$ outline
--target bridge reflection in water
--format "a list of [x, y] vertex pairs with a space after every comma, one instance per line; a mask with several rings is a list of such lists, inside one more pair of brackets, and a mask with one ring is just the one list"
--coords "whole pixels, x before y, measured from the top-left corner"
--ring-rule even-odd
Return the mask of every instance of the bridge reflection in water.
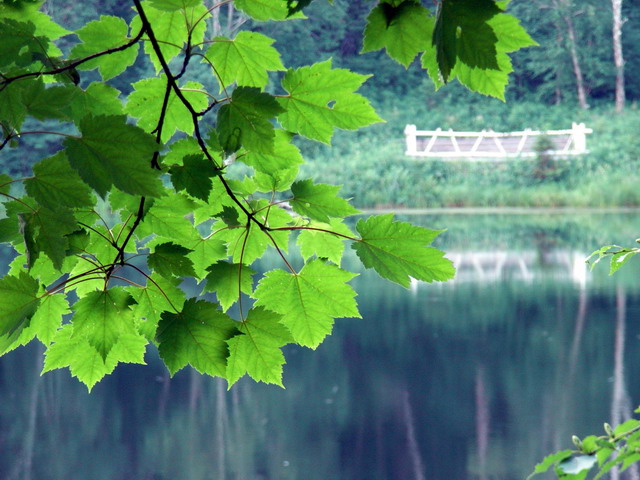
[[[454, 280], [443, 285], [467, 282], [489, 282], [512, 281], [531, 282], [535, 279], [544, 278], [553, 278], [564, 281], [569, 279], [575, 284], [581, 287], [585, 286], [588, 280], [588, 266], [585, 261], [588, 255], [583, 252], [573, 250], [554, 249], [542, 252], [535, 250], [512, 251], [504, 250], [480, 251], [447, 251], [446, 257], [452, 260], [456, 268], [456, 275]], [[411, 289], [416, 290], [421, 282], [412, 279]]]

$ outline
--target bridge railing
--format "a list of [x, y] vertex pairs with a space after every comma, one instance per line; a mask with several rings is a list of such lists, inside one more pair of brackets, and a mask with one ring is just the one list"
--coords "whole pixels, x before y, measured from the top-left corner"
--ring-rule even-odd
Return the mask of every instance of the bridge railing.
[[[592, 133], [592, 129], [587, 128], [584, 123], [574, 123], [571, 129], [562, 130], [536, 131], [530, 129], [514, 132], [496, 132], [492, 130], [483, 130], [479, 132], [456, 132], [452, 130], [443, 130], [439, 128], [432, 131], [420, 130], [414, 125], [407, 125], [404, 132], [406, 141], [406, 156], [417, 158], [436, 158], [444, 160], [504, 160], [518, 158], [533, 158], [542, 153], [554, 157], [566, 157], [580, 155], [588, 153], [586, 145], [586, 135]], [[541, 151], [540, 137], [545, 137], [549, 142], [548, 148]]]

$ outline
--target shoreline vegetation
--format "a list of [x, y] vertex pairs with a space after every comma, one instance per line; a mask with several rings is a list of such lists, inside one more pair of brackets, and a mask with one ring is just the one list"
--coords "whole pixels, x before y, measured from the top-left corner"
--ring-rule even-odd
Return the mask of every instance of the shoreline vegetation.
[[[640, 150], [640, 138], [634, 133], [634, 125], [640, 124], [640, 112], [634, 103], [617, 115], [610, 105], [581, 110], [576, 106], [563, 105], [551, 106], [529, 101], [500, 102], [492, 99], [481, 98], [471, 104], [464, 115], [456, 116], [455, 91], [442, 95], [438, 92], [420, 101], [407, 98], [384, 102], [377, 108], [387, 122], [367, 129], [358, 135], [338, 135], [332, 146], [312, 146], [302, 142], [300, 146], [309, 161], [301, 173], [327, 183], [342, 185], [341, 195], [352, 198], [356, 208], [378, 212], [387, 210], [400, 211], [472, 208], [578, 209], [629, 208], [640, 207], [640, 189], [638, 185], [638, 157]], [[403, 129], [407, 123], [417, 124], [420, 129], [480, 130], [491, 128], [497, 131], [513, 131], [526, 128], [549, 130], [569, 127], [574, 122], [583, 122], [594, 131], [587, 138], [588, 154], [567, 159], [550, 159], [544, 155], [531, 159], [488, 162], [427, 160], [416, 160], [406, 157]]]

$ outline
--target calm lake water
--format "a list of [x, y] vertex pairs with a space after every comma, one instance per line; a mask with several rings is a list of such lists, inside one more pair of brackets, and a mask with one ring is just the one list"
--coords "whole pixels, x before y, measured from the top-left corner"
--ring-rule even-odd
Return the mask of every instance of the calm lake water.
[[640, 215], [631, 213], [588, 214], [577, 213], [528, 215], [434, 215], [405, 218], [435, 228], [449, 228], [438, 243], [460, 267], [457, 280], [445, 285], [414, 284], [408, 291], [362, 271], [351, 253], [343, 266], [362, 274], [354, 280], [363, 319], [338, 320], [333, 335], [315, 351], [288, 348], [284, 379], [286, 390], [242, 380], [228, 392], [225, 383], [184, 370], [170, 380], [155, 351], [148, 351], [148, 366], [121, 366], [90, 393], [64, 370], [39, 377], [42, 360], [37, 344], [0, 358], [0, 479], [101, 480], [224, 480], [228, 479], [327, 480], [412, 480], [523, 479], [544, 455], [556, 449], [571, 448], [571, 434], [601, 433], [602, 422], [619, 423], [640, 403], [640, 260], [635, 260], [613, 277], [608, 277], [606, 265], [589, 272], [582, 261], [594, 248], [607, 243], [629, 244], [639, 235]]

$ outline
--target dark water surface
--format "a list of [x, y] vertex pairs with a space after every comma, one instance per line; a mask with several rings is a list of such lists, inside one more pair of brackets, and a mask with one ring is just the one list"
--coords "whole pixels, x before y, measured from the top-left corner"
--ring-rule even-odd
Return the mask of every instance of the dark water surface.
[[[628, 213], [556, 215], [488, 215], [411, 217], [414, 222], [448, 230], [438, 243], [460, 267], [457, 281], [444, 285], [415, 284], [407, 291], [364, 272], [354, 280], [363, 320], [338, 320], [333, 335], [315, 351], [298, 348], [288, 349], [284, 379], [286, 390], [242, 380], [228, 392], [225, 383], [184, 370], [170, 380], [155, 351], [148, 351], [148, 366], [121, 366], [90, 393], [64, 370], [40, 376], [42, 349], [35, 344], [0, 358], [0, 479], [115, 480], [293, 479], [298, 480], [410, 480], [523, 479], [543, 456], [554, 449], [571, 448], [571, 434], [600, 433], [604, 420], [616, 424], [640, 403], [640, 260], [631, 261], [617, 276], [608, 277], [605, 265], [589, 273], [582, 261], [594, 248], [607, 243], [629, 244], [640, 232], [640, 215]], [[355, 258], [350, 253], [343, 266], [359, 272]]]

